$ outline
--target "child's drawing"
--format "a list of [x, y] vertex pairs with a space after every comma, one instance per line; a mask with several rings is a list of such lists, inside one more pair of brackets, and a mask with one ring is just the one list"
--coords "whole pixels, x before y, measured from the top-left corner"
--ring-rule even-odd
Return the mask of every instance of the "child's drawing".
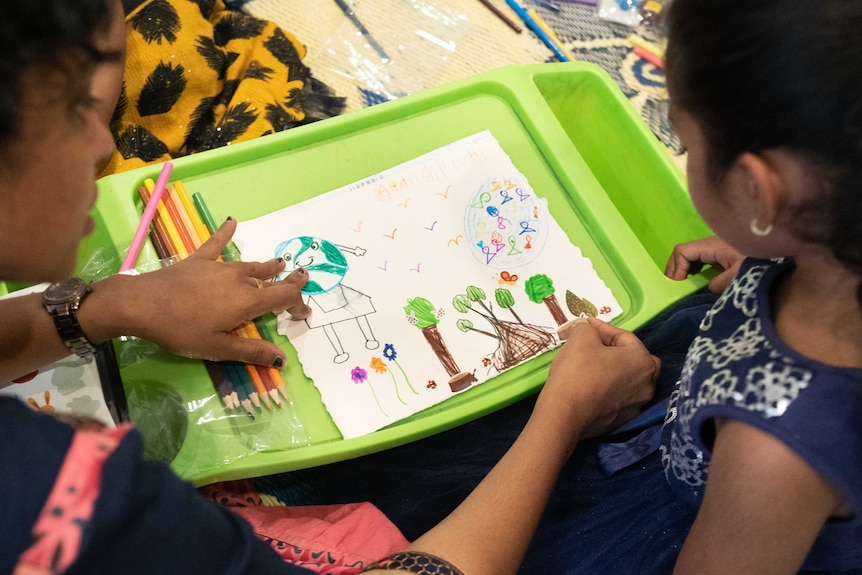
[[[493, 332], [478, 329], [470, 319], [459, 319], [456, 326], [463, 332], [475, 332], [497, 339], [497, 347], [492, 356], [492, 362], [497, 371], [501, 372], [522, 362], [552, 347], [555, 343], [555, 337], [545, 329], [537, 325], [524, 324], [516, 314], [517, 322], [505, 321], [497, 317], [490, 302], [486, 302], [486, 294], [482, 289], [475, 286], [469, 286], [464, 294], [457, 295], [452, 302], [455, 309], [464, 314], [471, 312], [477, 314], [487, 321]], [[514, 298], [508, 290], [500, 289], [496, 293], [498, 303], [502, 301], [501, 307], [513, 312]]]
[[322, 328], [336, 354], [331, 361], [338, 364], [346, 362], [351, 356], [345, 351], [334, 325], [354, 319], [365, 338], [365, 348], [371, 350], [379, 347], [367, 317], [376, 311], [369, 296], [342, 283], [348, 267], [343, 251], [362, 257], [366, 251], [358, 247], [350, 249], [317, 237], [301, 236], [292, 238], [279, 244], [275, 251], [276, 257], [282, 257], [286, 263], [282, 278], [300, 266], [309, 273], [309, 279], [302, 292], [309, 296], [307, 302], [313, 309], [311, 316], [305, 320], [309, 328]]
[[525, 291], [529, 299], [534, 303], [544, 303], [547, 307], [551, 315], [559, 327], [568, 321], [556, 298], [555, 294], [556, 290], [551, 279], [546, 274], [536, 274], [528, 279], [525, 283]]
[[[547, 199], [540, 197], [488, 130], [360, 179], [341, 188], [250, 221], [240, 223], [234, 237], [245, 261], [264, 260], [275, 254], [288, 260], [287, 273], [299, 265], [308, 269], [310, 280], [304, 291], [313, 313], [306, 321], [294, 321], [287, 312], [278, 316], [278, 329], [295, 348], [304, 372], [314, 383], [326, 408], [345, 439], [366, 434], [442, 402], [454, 393], [468, 392], [491, 378], [560, 344], [553, 323], [567, 320], [564, 308], [549, 316], [556, 286], [568, 286], [583, 301], [600, 302], [614, 311], [599, 316], [609, 321], [622, 311], [611, 292], [551, 214]], [[533, 300], [547, 305], [532, 305], [522, 290]], [[518, 147], [520, 156], [534, 152]]]
[[435, 308], [429, 300], [419, 297], [410, 298], [404, 308], [409, 323], [419, 329], [442, 365], [450, 377], [449, 381], [450, 389], [454, 392], [461, 391], [477, 380], [472, 373], [461, 371], [452, 355], [448, 349], [437, 327], [443, 314], [441, 310], [435, 313]]

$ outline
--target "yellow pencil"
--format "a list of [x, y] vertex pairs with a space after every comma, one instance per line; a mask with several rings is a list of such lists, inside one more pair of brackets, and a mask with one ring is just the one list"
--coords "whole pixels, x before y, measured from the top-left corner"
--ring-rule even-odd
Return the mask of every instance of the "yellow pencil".
[[[159, 215], [163, 222], [170, 238], [176, 249], [179, 258], [183, 259], [190, 256], [184, 245], [178, 231], [163, 202], [159, 201], [157, 208]], [[152, 179], [146, 179], [144, 185], [151, 194], [154, 189], [155, 185]]]
[[576, 59], [573, 53], [565, 47], [564, 43], [558, 38], [552, 28], [543, 20], [535, 9], [531, 8], [527, 8], [526, 11], [528, 15], [532, 18], [539, 27], [557, 46], [564, 55], [571, 61], [575, 61]]
[[649, 52], [659, 58], [664, 58], [663, 50], [660, 46], [654, 43], [650, 42], [636, 34], [630, 34], [627, 39], [633, 46], [637, 46]]
[[202, 243], [206, 241], [210, 236], [209, 231], [195, 208], [193, 202], [182, 181], [176, 180], [173, 186], [176, 191], [185, 210], [189, 216], [192, 225], [200, 238]]

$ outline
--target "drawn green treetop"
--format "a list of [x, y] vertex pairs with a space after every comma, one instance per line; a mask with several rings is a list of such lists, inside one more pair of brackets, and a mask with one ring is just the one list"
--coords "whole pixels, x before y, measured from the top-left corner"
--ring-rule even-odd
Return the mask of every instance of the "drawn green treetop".
[[568, 321], [554, 294], [556, 290], [551, 279], [546, 274], [536, 274], [527, 279], [524, 286], [525, 291], [529, 299], [534, 303], [544, 303], [547, 307], [558, 326], [562, 325]]
[[451, 353], [448, 349], [437, 326], [444, 312], [442, 309], [437, 309], [428, 299], [417, 296], [408, 300], [407, 304], [404, 308], [408, 322], [417, 327], [422, 333], [436, 355], [438, 359], [451, 378], [449, 382], [450, 388], [453, 392], [459, 391], [469, 386], [477, 380], [472, 373], [461, 371]]

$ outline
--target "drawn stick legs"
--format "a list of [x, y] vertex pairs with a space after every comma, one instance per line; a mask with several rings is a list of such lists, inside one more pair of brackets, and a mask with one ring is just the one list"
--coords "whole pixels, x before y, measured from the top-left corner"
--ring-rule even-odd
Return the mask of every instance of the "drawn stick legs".
[[356, 318], [357, 323], [366, 341], [365, 344], [366, 349], [372, 350], [378, 348], [380, 344], [375, 338], [369, 322], [367, 316], [363, 315]]
[[350, 356], [344, 349], [336, 332], [332, 324], [325, 324], [321, 327], [336, 353], [332, 361], [337, 364], [344, 363]]

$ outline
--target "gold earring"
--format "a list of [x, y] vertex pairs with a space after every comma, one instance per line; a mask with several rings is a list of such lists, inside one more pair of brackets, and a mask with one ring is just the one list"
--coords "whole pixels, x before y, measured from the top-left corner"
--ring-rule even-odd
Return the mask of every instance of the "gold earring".
[[757, 218], [753, 218], [750, 225], [751, 232], [755, 235], [761, 237], [766, 237], [772, 232], [773, 228], [772, 224], [770, 224], [765, 228], [760, 228], [757, 221]]

